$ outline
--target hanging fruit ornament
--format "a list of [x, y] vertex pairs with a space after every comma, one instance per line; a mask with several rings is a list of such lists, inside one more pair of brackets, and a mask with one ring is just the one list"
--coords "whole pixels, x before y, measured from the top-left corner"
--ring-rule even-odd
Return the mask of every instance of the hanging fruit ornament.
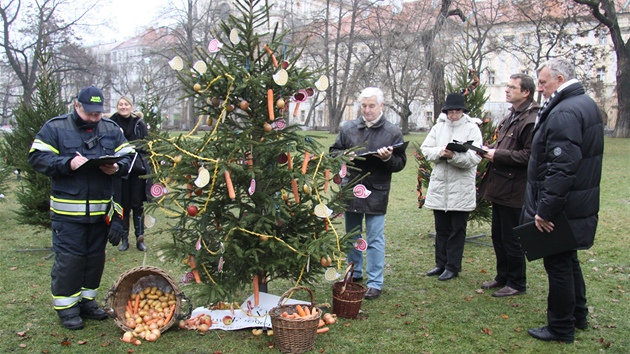
[[206, 124], [207, 126], [211, 126], [213, 122], [213, 120], [211, 116], [208, 116], [206, 120]]
[[191, 205], [187, 207], [188, 216], [189, 215], [193, 217], [197, 215], [198, 211], [198, 207], [193, 205]]
[[315, 83], [315, 87], [320, 91], [324, 91], [328, 89], [329, 85], [329, 81], [327, 77], [328, 76], [322, 75]]
[[285, 101], [282, 97], [280, 98], [276, 101], [276, 107], [279, 109], [284, 109], [285, 105]]
[[179, 71], [183, 69], [183, 61], [181, 57], [177, 56], [176, 56], [173, 58], [168, 62], [170, 67], [175, 70]]
[[284, 69], [280, 69], [279, 71], [272, 76], [275, 83], [281, 86], [284, 86], [288, 81], [288, 74], [286, 70]]
[[229, 38], [231, 43], [235, 45], [237, 45], [240, 41], [239, 33], [237, 29], [232, 29], [230, 32]]
[[209, 103], [214, 107], [219, 107], [221, 104], [221, 100], [220, 98], [215, 96], [216, 97], [209, 98]]
[[241, 100], [239, 103], [239, 107], [240, 109], [245, 111], [246, 110], [249, 108], [249, 102], [246, 100]]
[[206, 73], [207, 69], [207, 66], [205, 62], [201, 60], [198, 61], [193, 64], [193, 69], [202, 75]]
[[144, 226], [147, 228], [151, 228], [155, 225], [156, 219], [150, 215], [145, 215], [144, 222]]
[[194, 183], [197, 187], [202, 188], [206, 186], [210, 181], [210, 175], [209, 171], [202, 166], [198, 170], [198, 175], [194, 182]]
[[202, 87], [199, 83], [195, 83], [193, 86], [194, 91], [198, 92], [201, 91]]
[[180, 155], [176, 155], [173, 159], [173, 163], [174, 165], [179, 164], [182, 160], [182, 156]]
[[328, 255], [324, 256], [323, 255], [320, 262], [322, 266], [327, 267], [331, 266], [332, 264], [332, 260], [330, 256]]
[[264, 123], [263, 128], [264, 131], [267, 132], [271, 132], [273, 129], [272, 125], [268, 123]]

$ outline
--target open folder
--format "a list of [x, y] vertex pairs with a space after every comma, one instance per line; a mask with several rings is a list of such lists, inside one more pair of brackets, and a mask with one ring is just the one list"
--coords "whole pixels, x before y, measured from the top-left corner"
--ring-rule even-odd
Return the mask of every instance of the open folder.
[[95, 168], [103, 165], [112, 164], [116, 163], [125, 157], [127, 155], [119, 156], [114, 156], [109, 155], [105, 156], [102, 156], [98, 158], [92, 158], [87, 161], [82, 165], [81, 164], [80, 168]]
[[541, 232], [536, 228], [534, 221], [513, 228], [515, 236], [521, 245], [528, 261], [531, 261], [575, 249], [578, 247], [578, 243], [569, 225], [568, 220], [565, 214], [561, 213], [553, 222], [555, 227], [551, 233]]

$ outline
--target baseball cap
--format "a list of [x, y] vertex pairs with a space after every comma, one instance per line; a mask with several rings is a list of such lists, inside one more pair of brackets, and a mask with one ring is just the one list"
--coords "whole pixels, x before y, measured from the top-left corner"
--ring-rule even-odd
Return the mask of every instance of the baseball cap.
[[89, 113], [98, 112], [104, 112], [104, 106], [103, 108], [104, 99], [102, 91], [94, 86], [89, 86], [80, 90], [80, 91], [77, 97], [78, 101], [82, 104], [84, 110]]

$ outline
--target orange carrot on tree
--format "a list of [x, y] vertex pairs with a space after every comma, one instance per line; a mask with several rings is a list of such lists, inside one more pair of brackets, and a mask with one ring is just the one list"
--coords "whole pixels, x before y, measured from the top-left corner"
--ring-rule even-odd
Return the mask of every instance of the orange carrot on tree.
[[308, 151], [307, 150], [304, 154], [304, 159], [302, 164], [302, 168], [301, 170], [303, 174], [306, 174], [308, 166], [308, 162], [310, 161], [310, 152]]
[[297, 117], [299, 111], [300, 103], [301, 102], [297, 101], [294, 109], [293, 116], [294, 118]]
[[293, 179], [292, 182], [292, 188], [296, 204], [300, 204], [299, 203], [300, 198], [299, 200], [298, 188], [297, 179]]
[[290, 153], [290, 152], [285, 153], [287, 154], [287, 166], [290, 171], [293, 167], [292, 159]]
[[324, 178], [325, 178], [324, 185], [324, 193], [326, 193], [328, 191], [330, 175], [330, 170], [326, 168]]
[[273, 121], [275, 118], [274, 107], [275, 109], [274, 100], [273, 89], [268, 89], [267, 94], [268, 106], [268, 110], [269, 120]]
[[228, 192], [228, 197], [231, 199], [235, 199], [235, 193], [234, 189], [230, 175], [230, 173], [227, 169], [224, 173], [225, 181], [226, 181], [226, 185]]
[[254, 305], [257, 306], [259, 305], [259, 286], [258, 282], [259, 278], [256, 274], [253, 278], [253, 282], [254, 300]]

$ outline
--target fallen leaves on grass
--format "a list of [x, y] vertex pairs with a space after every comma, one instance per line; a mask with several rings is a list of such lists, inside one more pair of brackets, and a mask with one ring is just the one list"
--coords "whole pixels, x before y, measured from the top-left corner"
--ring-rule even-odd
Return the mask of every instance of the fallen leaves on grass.
[[505, 314], [501, 314], [501, 317], [505, 319], [508, 319], [509, 317], [509, 316]]
[[83, 345], [88, 343], [88, 342], [84, 340], [81, 340], [76, 343], [79, 345]]
[[492, 335], [493, 333], [491, 329], [489, 328], [485, 328], [483, 329], [483, 333], [484, 333], [488, 335]]
[[13, 271], [17, 270], [19, 268], [17, 267], [11, 267], [10, 270]]
[[21, 332], [17, 332], [17, 335], [20, 337], [26, 337], [26, 332], [22, 331]]

